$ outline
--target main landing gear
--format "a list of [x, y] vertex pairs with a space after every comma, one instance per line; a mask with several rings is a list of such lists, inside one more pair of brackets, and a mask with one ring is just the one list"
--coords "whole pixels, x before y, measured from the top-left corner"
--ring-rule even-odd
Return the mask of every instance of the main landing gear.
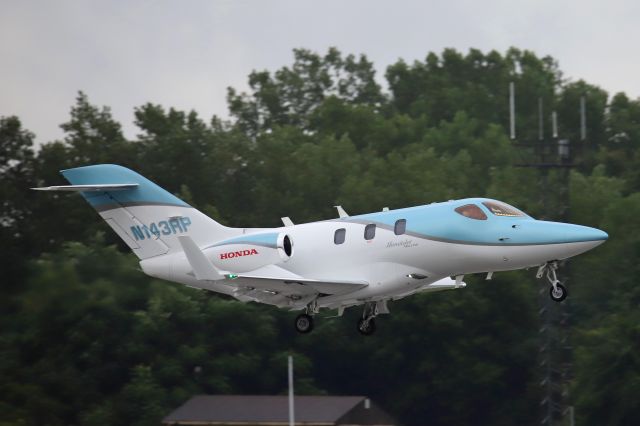
[[298, 332], [304, 334], [310, 333], [314, 327], [314, 321], [312, 316], [306, 313], [304, 313], [297, 316], [295, 320], [295, 327]]
[[357, 329], [361, 334], [366, 336], [371, 335], [376, 331], [375, 317], [371, 317], [369, 318], [359, 318], [357, 325]]
[[[381, 301], [365, 303], [362, 316], [357, 323], [357, 331], [363, 335], [372, 335], [376, 330], [376, 325], [375, 318], [380, 314], [388, 314], [387, 301], [383, 300]], [[314, 327], [314, 320], [313, 315], [319, 312], [319, 309], [316, 302], [311, 302], [305, 309], [304, 313], [299, 314], [295, 319], [294, 324], [297, 332], [304, 334], [310, 333]], [[341, 316], [344, 310], [344, 306], [339, 309], [338, 316]]]
[[309, 303], [305, 309], [305, 312], [297, 316], [294, 323], [296, 330], [300, 333], [305, 334], [309, 333], [313, 330], [314, 326], [314, 320], [312, 315], [318, 313], [319, 309], [316, 301], [314, 300], [313, 302]]
[[536, 276], [539, 279], [543, 277], [546, 271], [546, 279], [551, 283], [550, 292], [550, 296], [553, 301], [557, 302], [561, 302], [566, 299], [567, 295], [567, 290], [560, 282], [557, 278], [556, 271], [558, 269], [558, 265], [556, 261], [548, 262], [540, 266], [538, 269]]
[[379, 307], [379, 303], [367, 303], [365, 304], [362, 316], [357, 323], [357, 328], [358, 332], [365, 336], [372, 335], [376, 330], [376, 324], [375, 319], [380, 312]]

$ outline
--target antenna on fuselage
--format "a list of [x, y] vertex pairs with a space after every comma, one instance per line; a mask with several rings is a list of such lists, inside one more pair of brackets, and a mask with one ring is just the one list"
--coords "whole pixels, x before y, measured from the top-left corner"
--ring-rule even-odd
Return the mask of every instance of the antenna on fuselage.
[[349, 214], [344, 210], [342, 206], [338, 205], [337, 205], [335, 206], [334, 206], [337, 210], [340, 218], [349, 217]]
[[281, 220], [283, 223], [285, 227], [289, 227], [294, 226], [294, 224], [292, 220], [287, 216], [288, 217], [282, 217]]

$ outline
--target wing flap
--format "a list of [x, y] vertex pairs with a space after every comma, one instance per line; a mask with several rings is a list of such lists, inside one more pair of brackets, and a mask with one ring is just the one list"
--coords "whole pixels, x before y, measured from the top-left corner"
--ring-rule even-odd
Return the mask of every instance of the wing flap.
[[279, 293], [300, 295], [323, 294], [346, 294], [361, 289], [369, 284], [363, 281], [334, 280], [322, 280], [308, 279], [300, 277], [290, 277], [292, 276], [280, 277], [242, 274], [228, 283], [232, 285], [242, 287], [249, 287]]
[[455, 280], [448, 277], [434, 282], [429, 284], [425, 284], [424, 286], [419, 289], [419, 292], [432, 292], [445, 290], [462, 288], [466, 287], [466, 283], [462, 281], [462, 277], [456, 277]]

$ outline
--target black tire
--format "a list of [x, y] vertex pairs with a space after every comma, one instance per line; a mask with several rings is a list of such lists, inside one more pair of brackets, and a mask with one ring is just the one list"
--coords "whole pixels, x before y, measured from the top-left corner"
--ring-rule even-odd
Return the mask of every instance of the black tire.
[[369, 319], [369, 321], [365, 321], [365, 319], [361, 318], [360, 320], [359, 318], [357, 325], [357, 329], [360, 334], [368, 336], [368, 335], [372, 335], [376, 330], [376, 326], [375, 319], [373, 318]]
[[564, 286], [560, 284], [556, 284], [557, 290], [559, 291], [555, 292], [553, 286], [551, 286], [549, 294], [552, 300], [556, 302], [561, 302], [566, 299], [567, 295], [567, 291], [565, 287]]
[[310, 333], [314, 329], [314, 324], [313, 317], [307, 314], [301, 314], [296, 317], [295, 322], [295, 327], [298, 332], [304, 334]]

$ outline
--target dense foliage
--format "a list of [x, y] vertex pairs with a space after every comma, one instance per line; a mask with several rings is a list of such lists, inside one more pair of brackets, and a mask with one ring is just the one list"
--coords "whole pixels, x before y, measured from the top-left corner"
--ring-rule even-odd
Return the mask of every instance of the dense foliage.
[[[35, 193], [27, 188], [43, 184], [64, 184], [59, 169], [104, 162], [128, 165], [225, 224], [236, 226], [278, 226], [281, 215], [299, 222], [335, 217], [332, 205], [342, 204], [351, 214], [470, 196], [489, 196], [505, 200], [538, 217], [562, 217], [606, 230], [611, 238], [604, 246], [571, 262], [573, 373], [571, 395], [580, 425], [629, 424], [640, 417], [640, 291], [636, 283], [640, 273], [640, 102], [621, 93], [611, 97], [593, 84], [564, 80], [555, 60], [512, 48], [508, 53], [446, 50], [409, 65], [402, 61], [387, 67], [385, 91], [374, 77], [374, 66], [363, 56], [344, 56], [334, 48], [323, 55], [296, 49], [292, 66], [250, 74], [248, 94], [229, 89], [230, 121], [204, 120], [195, 113], [149, 104], [135, 108], [135, 122], [141, 133], [133, 140], [127, 139], [107, 107], [97, 107], [81, 92], [63, 129], [66, 138], [33, 148], [34, 137], [15, 116], [0, 118], [0, 259], [3, 272], [0, 305], [0, 424], [150, 425], [195, 393], [284, 393], [286, 354], [295, 353], [298, 393], [367, 394], [406, 425], [444, 424], [529, 425], [539, 423], [537, 284], [527, 272], [497, 274], [492, 282], [468, 276], [465, 290], [416, 296], [391, 304], [392, 315], [380, 318], [378, 334], [366, 339], [355, 332], [356, 308], [341, 318], [323, 318], [312, 335], [296, 335], [291, 323], [294, 314], [268, 307], [241, 303], [146, 277], [107, 227], [78, 196]], [[560, 135], [572, 140], [577, 167], [569, 175], [551, 171], [547, 177], [552, 194], [544, 192], [539, 171], [515, 166], [531, 157], [508, 139], [508, 82], [516, 84], [519, 139], [537, 140], [539, 96], [547, 111], [558, 111]], [[579, 97], [587, 98], [588, 141], [579, 141]], [[566, 183], [570, 189], [570, 210], [552, 196]]]

